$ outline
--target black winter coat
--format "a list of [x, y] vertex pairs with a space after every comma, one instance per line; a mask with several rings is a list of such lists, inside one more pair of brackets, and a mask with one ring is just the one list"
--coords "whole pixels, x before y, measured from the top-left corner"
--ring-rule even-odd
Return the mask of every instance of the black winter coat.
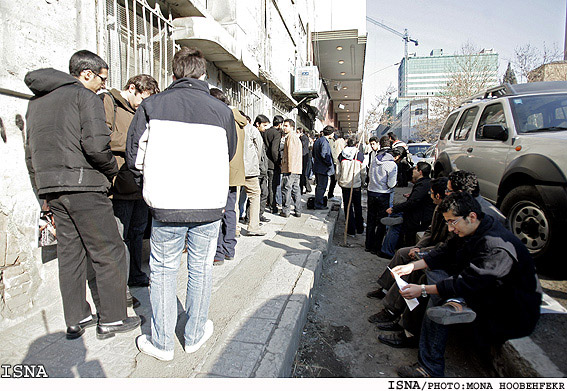
[[40, 196], [56, 192], [83, 192], [87, 191], [106, 192], [110, 189], [110, 182], [118, 171], [117, 163], [110, 149], [110, 131], [105, 122], [105, 114], [102, 101], [96, 94], [84, 87], [78, 79], [61, 71], [49, 68], [36, 70], [28, 73], [24, 80], [26, 84], [35, 95], [29, 103], [26, 116], [27, 132], [25, 151], [26, 161], [32, 184]]
[[404, 226], [406, 232], [417, 232], [427, 229], [431, 223], [435, 206], [429, 194], [430, 188], [430, 178], [423, 177], [416, 181], [408, 199], [404, 202], [393, 206], [393, 213], [398, 213], [403, 212]]
[[462, 238], [456, 237], [448, 241], [446, 245], [437, 248], [426, 255], [424, 259], [430, 269], [443, 269], [453, 276], [436, 284], [439, 294], [443, 298], [462, 297], [477, 314], [475, 322], [481, 331], [490, 342], [503, 342], [508, 339], [524, 337], [532, 333], [539, 318], [541, 299], [541, 288], [536, 274], [533, 260], [523, 243], [500, 223], [488, 215], [485, 215], [475, 233], [470, 236]]

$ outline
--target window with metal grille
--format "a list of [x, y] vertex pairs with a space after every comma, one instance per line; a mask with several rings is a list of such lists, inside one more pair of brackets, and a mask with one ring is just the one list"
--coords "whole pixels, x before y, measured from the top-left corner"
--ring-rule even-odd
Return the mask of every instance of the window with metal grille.
[[178, 49], [171, 38], [172, 26], [171, 14], [167, 19], [162, 13], [157, 3], [154, 9], [144, 0], [105, 0], [105, 11], [106, 39], [104, 43], [109, 68], [109, 80], [106, 86], [121, 89], [130, 77], [143, 73], [151, 75], [158, 81], [160, 89], [165, 89], [172, 81], [172, 74], [171, 63], [174, 53]]

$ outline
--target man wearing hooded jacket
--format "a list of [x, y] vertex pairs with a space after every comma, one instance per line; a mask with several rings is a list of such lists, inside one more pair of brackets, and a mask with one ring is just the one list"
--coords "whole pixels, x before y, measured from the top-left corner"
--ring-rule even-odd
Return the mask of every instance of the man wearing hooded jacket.
[[118, 172], [117, 164], [109, 146], [111, 132], [105, 124], [105, 116], [102, 101], [95, 93], [103, 87], [108, 75], [108, 66], [104, 60], [92, 52], [82, 50], [72, 55], [69, 64], [70, 75], [53, 69], [40, 69], [28, 73], [24, 81], [36, 96], [29, 103], [27, 114], [26, 161], [32, 184], [41, 199], [45, 199], [56, 219], [58, 241], [59, 279], [68, 339], [78, 338], [84, 333], [85, 328], [97, 324], [86, 298], [87, 254], [90, 258], [96, 276], [99, 299], [97, 337], [101, 339], [112, 337], [117, 332], [125, 332], [136, 328], [141, 322], [140, 317], [127, 317], [126, 306], [126, 260], [125, 251], [112, 210], [112, 204], [107, 195], [112, 179]]

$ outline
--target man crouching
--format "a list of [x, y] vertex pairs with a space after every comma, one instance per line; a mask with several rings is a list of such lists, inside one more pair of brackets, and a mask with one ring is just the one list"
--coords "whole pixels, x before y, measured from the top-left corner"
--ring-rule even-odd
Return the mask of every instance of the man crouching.
[[419, 269], [427, 268], [428, 285], [408, 284], [400, 294], [407, 299], [431, 295], [426, 316], [423, 321], [419, 346], [418, 364], [398, 368], [398, 374], [403, 377], [444, 377], [444, 353], [450, 324], [474, 322], [472, 330], [477, 341], [484, 344], [502, 343], [509, 339], [524, 337], [532, 333], [538, 320], [542, 295], [533, 260], [525, 246], [500, 223], [482, 212], [479, 203], [468, 193], [454, 193], [445, 198], [440, 208], [449, 230], [457, 235], [445, 245], [425, 255], [424, 259], [394, 268], [393, 272], [401, 276]]

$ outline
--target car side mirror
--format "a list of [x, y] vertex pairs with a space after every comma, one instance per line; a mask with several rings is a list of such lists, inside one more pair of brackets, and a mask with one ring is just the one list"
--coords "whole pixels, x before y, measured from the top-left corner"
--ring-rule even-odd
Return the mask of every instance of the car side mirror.
[[486, 124], [488, 125], [483, 125], [481, 130], [482, 138], [487, 139], [506, 141], [508, 138], [508, 131], [503, 125], [499, 124]]

